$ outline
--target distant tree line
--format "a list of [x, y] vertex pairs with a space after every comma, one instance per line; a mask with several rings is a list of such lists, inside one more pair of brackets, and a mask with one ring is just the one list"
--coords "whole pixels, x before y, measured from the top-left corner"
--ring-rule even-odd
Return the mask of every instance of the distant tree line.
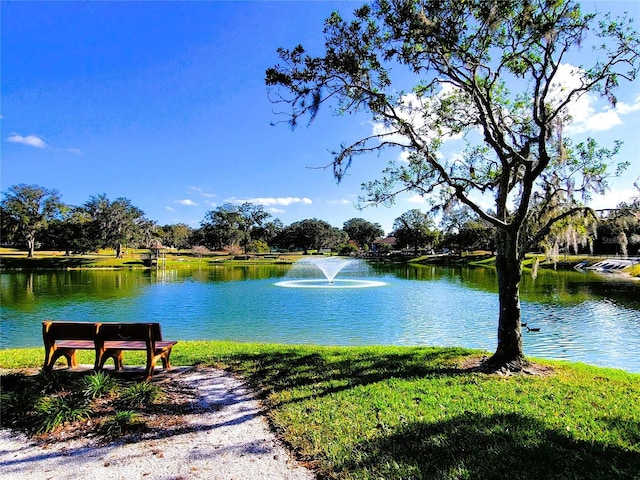
[[[440, 224], [436, 226], [434, 213], [411, 209], [396, 219], [389, 237], [394, 237], [394, 243], [373, 243], [386, 234], [379, 224], [360, 218], [351, 218], [340, 229], [319, 218], [306, 219], [287, 225], [264, 210], [263, 206], [246, 202], [239, 205], [227, 203], [206, 213], [197, 229], [183, 223], [160, 225], [144, 216], [144, 212], [122, 196], [111, 201], [105, 194], [92, 196], [81, 206], [64, 204], [57, 190], [35, 185], [18, 184], [7, 188], [0, 203], [1, 239], [3, 245], [26, 247], [29, 256], [33, 256], [36, 248], [64, 251], [68, 254], [85, 253], [107, 248], [113, 249], [117, 257], [122, 257], [125, 248], [149, 248], [157, 243], [179, 250], [191, 249], [199, 254], [212, 250], [217, 251], [265, 253], [275, 251], [305, 251], [328, 249], [347, 254], [375, 249], [379, 254], [401, 249], [417, 255], [423, 251], [446, 250], [459, 253], [475, 250], [494, 251], [496, 233], [469, 208], [461, 207], [445, 211], [441, 216]], [[538, 246], [552, 256], [563, 252], [638, 255], [640, 246], [640, 199], [630, 204], [622, 204], [616, 209], [605, 212], [597, 223], [567, 224], [550, 233]]]

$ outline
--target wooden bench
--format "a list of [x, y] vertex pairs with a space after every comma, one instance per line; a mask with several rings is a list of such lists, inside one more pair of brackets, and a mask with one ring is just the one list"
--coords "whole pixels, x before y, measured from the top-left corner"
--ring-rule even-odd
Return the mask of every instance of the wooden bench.
[[[99, 323], [80, 322], [43, 321], [43, 338], [45, 350], [45, 356], [44, 367], [50, 370], [59, 358], [64, 357], [67, 361], [68, 366], [71, 368], [77, 367], [77, 350], [96, 350], [96, 341], [98, 334]], [[98, 367], [96, 362], [94, 368]]]
[[45, 349], [44, 369], [51, 369], [57, 360], [62, 357], [66, 358], [69, 368], [77, 367], [76, 350], [95, 350], [94, 370], [101, 370], [108, 359], [113, 357], [115, 370], [123, 369], [123, 351], [128, 350], [135, 350], [146, 351], [146, 359], [145, 380], [151, 379], [157, 361], [161, 359], [164, 370], [169, 370], [171, 349], [178, 341], [167, 341], [162, 339], [160, 324], [156, 323], [105, 323], [50, 321], [43, 321], [43, 338]]

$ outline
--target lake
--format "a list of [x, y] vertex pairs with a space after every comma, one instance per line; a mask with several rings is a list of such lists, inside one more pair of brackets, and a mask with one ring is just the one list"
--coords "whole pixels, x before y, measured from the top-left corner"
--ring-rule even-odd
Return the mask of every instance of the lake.
[[[88, 270], [13, 272], [0, 274], [0, 349], [41, 346], [41, 322], [45, 319], [88, 321], [152, 321], [161, 323], [164, 337], [181, 340], [208, 339], [298, 344], [341, 345], [423, 345], [460, 346], [495, 351], [498, 305], [495, 269], [480, 267], [378, 266], [348, 268], [338, 274], [335, 284], [316, 288], [286, 288], [277, 283], [290, 280], [294, 271], [289, 265], [248, 265], [244, 266], [219, 266], [197, 270]], [[640, 373], [640, 283], [618, 275], [590, 273], [541, 271], [534, 281], [525, 272], [521, 289], [523, 321], [540, 332], [523, 331], [525, 353], [529, 356], [578, 361]], [[358, 279], [382, 283], [368, 288], [342, 288], [341, 282]]]

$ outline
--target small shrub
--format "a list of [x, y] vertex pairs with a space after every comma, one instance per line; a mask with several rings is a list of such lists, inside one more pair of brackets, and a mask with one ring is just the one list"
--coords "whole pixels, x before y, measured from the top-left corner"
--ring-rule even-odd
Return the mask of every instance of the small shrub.
[[68, 394], [64, 395], [53, 395], [41, 397], [35, 404], [36, 419], [35, 429], [37, 433], [43, 433], [52, 431], [65, 423], [80, 420], [84, 420], [89, 418], [91, 414], [91, 408], [86, 402], [83, 396], [79, 395]]
[[28, 378], [23, 375], [16, 374], [4, 375], [0, 380], [0, 420], [3, 427], [9, 427], [25, 431], [30, 430], [32, 423], [34, 406], [41, 395], [40, 391], [43, 387], [31, 378]]
[[103, 422], [100, 429], [100, 433], [107, 437], [111, 438], [118, 437], [124, 434], [139, 430], [144, 427], [144, 423], [137, 412], [130, 410], [123, 410], [121, 411], [116, 411], [114, 415]]
[[210, 253], [211, 253], [209, 249], [204, 246], [199, 245], [192, 248], [191, 251], [196, 256], [201, 258], [201, 257]]
[[248, 251], [258, 253], [269, 253], [270, 249], [269, 245], [265, 242], [262, 240], [255, 240], [251, 242], [250, 242], [248, 246]]
[[223, 247], [223, 251], [228, 255], [240, 255], [244, 253], [243, 248], [238, 245], [227, 245]]
[[83, 392], [86, 397], [94, 399], [98, 398], [111, 396], [117, 391], [119, 386], [116, 380], [112, 378], [109, 374], [101, 371], [93, 372], [82, 379], [83, 388]]
[[358, 253], [359, 249], [356, 245], [350, 243], [348, 244], [341, 245], [338, 247], [338, 251], [339, 255], [345, 256], [349, 256], [354, 255]]
[[57, 392], [71, 390], [77, 387], [77, 380], [65, 370], [54, 370], [42, 369], [36, 377], [36, 381], [40, 388], [40, 392], [44, 394], [56, 393]]
[[30, 405], [24, 401], [29, 399], [29, 396], [25, 395], [21, 395], [17, 392], [2, 392], [0, 395], [0, 417], [3, 427], [16, 426], [20, 425], [20, 420], [23, 415], [23, 407]]
[[151, 404], [160, 396], [161, 390], [158, 386], [148, 382], [140, 382], [142, 383], [137, 383], [123, 390], [120, 395], [117, 404], [125, 408], [140, 408]]

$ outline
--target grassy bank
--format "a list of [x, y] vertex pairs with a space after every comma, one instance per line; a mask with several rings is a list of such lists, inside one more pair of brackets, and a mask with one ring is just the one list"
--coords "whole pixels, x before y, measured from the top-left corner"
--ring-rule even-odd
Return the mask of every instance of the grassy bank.
[[[548, 374], [505, 377], [476, 373], [464, 367], [481, 353], [459, 348], [365, 347], [342, 348], [207, 342], [179, 342], [173, 353], [174, 365], [206, 364], [229, 368], [246, 379], [262, 394], [272, 425], [297, 454], [316, 468], [322, 478], [438, 479], [487, 478], [543, 479], [548, 478], [638, 478], [640, 464], [640, 375], [576, 364], [544, 362]], [[37, 367], [43, 359], [42, 349], [0, 350], [0, 368]], [[124, 361], [134, 362], [128, 352]], [[90, 356], [80, 361], [91, 363]]]
[[[129, 249], [123, 258], [116, 258], [112, 250], [105, 250], [93, 254], [73, 255], [66, 256], [63, 251], [36, 251], [34, 258], [27, 258], [27, 252], [9, 248], [0, 248], [0, 270], [28, 270], [101, 269], [139, 269], [148, 268], [143, 260], [150, 252], [146, 249]], [[169, 269], [192, 269], [212, 267], [219, 265], [277, 264], [292, 264], [305, 256], [300, 253], [229, 255], [223, 252], [213, 252], [204, 256], [193, 255], [190, 251], [179, 252], [169, 251], [159, 265]], [[427, 255], [416, 257], [397, 256], [377, 258], [378, 262], [457, 265], [470, 265], [490, 267], [495, 266], [495, 257], [489, 252], [471, 252], [460, 257], [450, 256]], [[593, 264], [608, 257], [589, 257], [574, 255], [565, 255], [559, 262], [551, 262], [542, 255], [537, 255], [540, 261], [539, 268], [550, 269], [571, 270], [577, 265], [585, 262]], [[640, 278], [640, 264], [625, 268], [624, 273], [633, 277]], [[535, 256], [531, 254], [523, 263], [523, 269], [530, 272]]]
[[[542, 254], [528, 254], [522, 263], [523, 271], [528, 274], [534, 268], [534, 264], [537, 258], [539, 263], [537, 268], [551, 270], [574, 270], [577, 265], [584, 268], [612, 257], [605, 256], [564, 255], [556, 261], [552, 261]], [[460, 256], [438, 256], [428, 255], [412, 258], [407, 260], [408, 263], [426, 264], [459, 265], [470, 265], [486, 267], [495, 267], [495, 256], [488, 252], [478, 251], [480, 252], [470, 252]], [[625, 274], [631, 277], [640, 278], [640, 264], [635, 264], [617, 272]]]
[[[150, 251], [144, 249], [129, 249], [122, 258], [116, 258], [112, 250], [106, 250], [91, 254], [73, 255], [65, 255], [65, 252], [57, 251], [37, 251], [33, 258], [28, 258], [26, 252], [8, 248], [0, 248], [0, 265], [2, 269], [11, 270], [77, 269], [81, 268], [92, 269], [139, 269], [148, 268], [144, 262]], [[215, 252], [202, 256], [193, 255], [190, 251], [166, 253], [159, 263], [160, 267], [173, 269], [188, 268], [200, 268], [222, 264], [281, 263], [292, 263], [300, 258], [301, 254], [261, 255], [228, 255], [223, 252]]]

